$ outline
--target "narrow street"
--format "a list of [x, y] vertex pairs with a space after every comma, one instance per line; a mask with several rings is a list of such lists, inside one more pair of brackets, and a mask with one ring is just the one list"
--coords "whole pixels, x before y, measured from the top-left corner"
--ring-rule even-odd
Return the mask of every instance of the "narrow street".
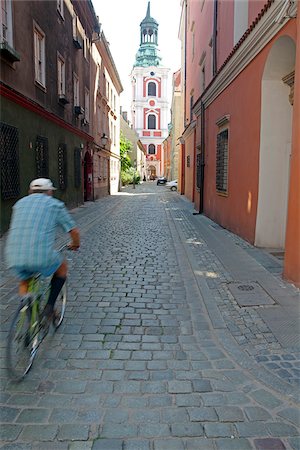
[[299, 384], [300, 376], [299, 292], [280, 278], [281, 262], [274, 257], [254, 247], [203, 216], [193, 214], [192, 206], [177, 193], [149, 181], [133, 189], [131, 185], [115, 195], [71, 211], [83, 234], [80, 252], [68, 254], [70, 269], [68, 303], [64, 322], [55, 336], [48, 336], [38, 354], [31, 371], [22, 383], [14, 384], [7, 377], [4, 360], [7, 332], [16, 304], [15, 281], [2, 269], [1, 334], [1, 449], [30, 450], [265, 450], [299, 450]]

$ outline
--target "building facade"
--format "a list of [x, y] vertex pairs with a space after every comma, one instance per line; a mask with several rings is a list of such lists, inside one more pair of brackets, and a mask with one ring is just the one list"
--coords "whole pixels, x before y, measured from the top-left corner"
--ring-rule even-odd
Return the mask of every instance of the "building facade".
[[121, 132], [126, 139], [130, 142], [132, 146], [131, 150], [128, 154], [133, 166], [139, 174], [140, 180], [146, 180], [147, 175], [146, 166], [146, 152], [145, 148], [140, 140], [138, 135], [129, 122], [127, 118], [127, 113], [123, 112], [120, 119], [121, 121], [120, 126]]
[[223, 226], [255, 245], [269, 250], [275, 255], [279, 253], [284, 255], [284, 276], [295, 283], [300, 283], [299, 142], [299, 107], [297, 103], [299, 99], [299, 44], [297, 40], [297, 2], [257, 1], [232, 1], [196, 2], [183, 0], [182, 5], [182, 15], [181, 30], [185, 79], [184, 84], [184, 130], [182, 134], [181, 159], [182, 163], [181, 174], [182, 185], [181, 192], [195, 204], [195, 208]]
[[163, 168], [164, 168], [162, 143], [168, 135], [168, 109], [167, 86], [169, 69], [162, 66], [158, 46], [158, 23], [150, 15], [150, 2], [149, 0], [146, 17], [140, 24], [140, 46], [136, 56], [136, 60], [131, 73], [131, 78], [133, 90], [132, 111], [132, 116], [133, 126], [145, 148], [147, 155], [147, 172], [148, 178], [154, 179], [155, 177], [163, 175]]
[[120, 95], [123, 89], [118, 72], [116, 67], [107, 41], [103, 31], [94, 43], [93, 51], [94, 71], [92, 78], [94, 84], [93, 99], [94, 104], [93, 125], [94, 148], [92, 161], [93, 165], [93, 177], [94, 199], [98, 199], [106, 195], [118, 192], [120, 184]]
[[[91, 1], [63, 0], [39, 2], [33, 1], [20, 2], [5, 0], [2, 4], [0, 15], [1, 27], [0, 35], [1, 79], [0, 84], [1, 106], [0, 130], [1, 174], [1, 234], [7, 230], [13, 205], [19, 198], [27, 194], [30, 181], [38, 177], [50, 177], [58, 189], [55, 194], [71, 208], [119, 189], [119, 96], [122, 86], [105, 38]], [[103, 135], [107, 138], [104, 146], [102, 142]]]

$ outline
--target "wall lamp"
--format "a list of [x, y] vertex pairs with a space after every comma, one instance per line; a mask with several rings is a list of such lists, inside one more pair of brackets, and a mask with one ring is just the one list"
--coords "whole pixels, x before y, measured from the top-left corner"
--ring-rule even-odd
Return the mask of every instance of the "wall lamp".
[[104, 132], [101, 137], [101, 143], [104, 148], [105, 148], [106, 145], [108, 141], [108, 138]]

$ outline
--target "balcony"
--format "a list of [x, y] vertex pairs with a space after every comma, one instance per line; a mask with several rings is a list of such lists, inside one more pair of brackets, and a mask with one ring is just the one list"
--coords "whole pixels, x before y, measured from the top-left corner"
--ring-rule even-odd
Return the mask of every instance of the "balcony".
[[10, 46], [6, 40], [3, 40], [0, 44], [0, 56], [11, 63], [20, 61], [20, 57], [18, 53]]

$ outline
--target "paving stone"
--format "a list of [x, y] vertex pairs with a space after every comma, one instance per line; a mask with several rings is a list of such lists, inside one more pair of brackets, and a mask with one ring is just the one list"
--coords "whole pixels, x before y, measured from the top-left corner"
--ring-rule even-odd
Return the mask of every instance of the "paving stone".
[[274, 422], [272, 423], [267, 423], [266, 426], [271, 436], [278, 437], [289, 436], [287, 437], [293, 436], [300, 435], [300, 431], [299, 431], [292, 425], [281, 422]]
[[258, 390], [251, 393], [251, 397], [259, 403], [267, 408], [271, 408], [272, 409], [277, 407], [281, 405], [282, 401], [269, 392], [263, 389]]
[[140, 440], [132, 441], [128, 440], [123, 442], [123, 450], [150, 450], [150, 442], [146, 440], [144, 441]]
[[140, 427], [139, 432], [140, 436], [144, 438], [152, 438], [167, 437], [171, 437], [170, 428], [167, 424], [155, 424], [149, 423], [151, 424], [147, 424], [147, 427]]
[[260, 422], [248, 422], [250, 423], [244, 422], [246, 423], [238, 423], [235, 425], [238, 433], [239, 438], [240, 437], [252, 437], [268, 435], [267, 427], [264, 423]]
[[299, 437], [295, 437], [295, 438], [292, 437], [288, 439], [288, 441], [291, 446], [293, 450], [300, 450], [300, 441]]
[[68, 450], [91, 450], [93, 445], [93, 442], [89, 441], [90, 442], [78, 441], [76, 442], [71, 442], [68, 448]]
[[204, 422], [217, 422], [218, 420], [218, 416], [217, 416], [215, 408], [209, 407], [202, 407], [198, 408], [192, 407], [193, 408], [188, 408], [188, 413], [191, 421]]
[[284, 450], [287, 448], [286, 447], [283, 442], [279, 439], [270, 438], [267, 438], [263, 439], [254, 439], [254, 442], [256, 450]]
[[193, 438], [183, 439], [183, 441], [185, 445], [186, 450], [215, 450], [215, 447], [212, 439], [202, 438], [204, 437], [199, 437], [197, 438]]
[[245, 412], [247, 416], [250, 421], [266, 421], [270, 419], [272, 417], [266, 409], [259, 407], [246, 407], [245, 410]]
[[154, 446], [154, 450], [184, 450], [184, 445], [183, 441], [176, 439], [177, 440], [172, 439], [164, 440], [160, 440], [156, 439], [153, 443]]
[[60, 426], [58, 436], [57, 435], [58, 440], [65, 441], [76, 441], [80, 440], [84, 441], [88, 439], [89, 431], [89, 426], [87, 425], [77, 424], [64, 424]]
[[124, 438], [122, 439], [137, 437], [138, 432], [138, 428], [136, 425], [128, 424], [118, 424], [104, 423], [101, 433], [101, 437], [108, 438]]
[[18, 437], [21, 432], [23, 426], [11, 424], [5, 424], [5, 426], [3, 425], [0, 426], [0, 437], [1, 441], [14, 441]]
[[171, 393], [179, 394], [182, 393], [188, 393], [192, 392], [192, 385], [190, 381], [177, 381], [173, 380], [175, 381], [169, 381], [168, 384], [168, 392]]
[[116, 439], [99, 439], [95, 440], [92, 446], [92, 450], [123, 450], [123, 447], [122, 440]]
[[29, 425], [25, 426], [20, 436], [20, 438], [30, 442], [39, 441], [49, 441], [53, 440], [56, 436], [58, 432], [58, 426], [54, 425], [50, 425], [45, 424], [41, 425]]
[[217, 407], [215, 408], [220, 422], [239, 422], [244, 421], [244, 415], [241, 409], [237, 407], [231, 406], [228, 406], [224, 407]]
[[21, 412], [16, 421], [18, 423], [44, 423], [48, 421], [48, 418], [50, 414], [50, 410], [46, 409], [37, 408], [35, 409], [25, 409]]
[[217, 450], [250, 450], [253, 448], [251, 444], [248, 440], [241, 438], [227, 439], [222, 438], [220, 439], [215, 440], [215, 445]]
[[284, 418], [288, 420], [298, 427], [300, 427], [300, 413], [299, 409], [290, 407], [282, 410], [277, 413], [279, 416]]
[[193, 436], [203, 436], [203, 427], [201, 424], [197, 423], [188, 423], [184, 424], [180, 423], [171, 424], [171, 428], [172, 436], [182, 437]]
[[205, 424], [204, 425], [204, 429], [205, 435], [209, 438], [230, 437], [235, 434], [234, 433], [232, 425], [227, 424], [223, 423], [207, 423]]
[[0, 421], [4, 423], [5, 422], [12, 422], [17, 417], [21, 410], [16, 408], [4, 406], [1, 407], [0, 416]]

